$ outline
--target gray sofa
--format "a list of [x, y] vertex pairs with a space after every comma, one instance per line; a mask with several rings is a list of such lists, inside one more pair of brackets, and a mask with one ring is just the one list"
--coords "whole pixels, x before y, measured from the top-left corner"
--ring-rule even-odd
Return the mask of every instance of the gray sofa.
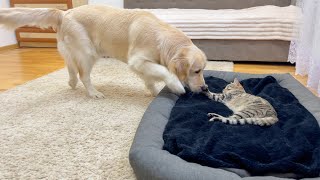
[[[291, 42], [279, 40], [215, 40], [204, 39], [200, 40], [193, 40], [194, 43], [205, 52], [209, 60], [219, 60], [242, 61], [253, 61], [276, 62], [287, 62], [289, 47]], [[190, 8], [199, 9], [239, 9], [265, 5], [288, 6], [292, 4], [294, 5], [296, 0], [124, 0], [124, 7], [129, 9], [134, 8], [150, 9], [163, 8], [177, 8], [192, 9]]]

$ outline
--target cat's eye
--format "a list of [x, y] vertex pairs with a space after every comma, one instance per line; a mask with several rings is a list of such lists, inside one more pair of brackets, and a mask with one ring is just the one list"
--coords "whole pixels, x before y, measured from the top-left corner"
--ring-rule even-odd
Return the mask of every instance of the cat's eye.
[[200, 70], [195, 71], [196, 74], [198, 74], [202, 71]]

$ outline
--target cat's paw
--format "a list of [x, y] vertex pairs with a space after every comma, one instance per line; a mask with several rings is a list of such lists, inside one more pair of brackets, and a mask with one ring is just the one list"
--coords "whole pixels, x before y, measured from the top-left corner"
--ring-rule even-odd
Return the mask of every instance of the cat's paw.
[[212, 118], [209, 119], [209, 121], [221, 121], [225, 123], [226, 123], [226, 118], [218, 114], [214, 113], [208, 113], [207, 116]]
[[213, 117], [208, 120], [210, 121], [220, 121], [222, 120], [218, 117]]
[[209, 99], [214, 100], [214, 96], [213, 93], [208, 91], [209, 92], [204, 92], [204, 93]]
[[208, 113], [207, 116], [210, 117], [218, 117], [221, 116], [215, 113]]

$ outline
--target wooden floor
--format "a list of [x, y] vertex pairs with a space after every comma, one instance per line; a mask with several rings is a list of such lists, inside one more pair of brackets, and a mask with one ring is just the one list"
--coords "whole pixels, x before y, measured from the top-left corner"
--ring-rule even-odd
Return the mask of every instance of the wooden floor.
[[[64, 67], [64, 63], [61, 57], [55, 48], [21, 48], [23, 49], [5, 50], [0, 52], [0, 91], [3, 91], [24, 83], [31, 80], [42, 76], [59, 69]], [[293, 65], [287, 64], [281, 64], [251, 63], [235, 63], [234, 70], [235, 72], [252, 73], [258, 74], [269, 73], [290, 73], [298, 80], [303, 84], [306, 85], [307, 77], [295, 76], [294, 73], [295, 69]]]
[[12, 50], [0, 51], [0, 91], [3, 91], [24, 83], [47, 74], [56, 70], [64, 67], [64, 63], [61, 57], [58, 53], [56, 49], [52, 48], [26, 48], [24, 49], [16, 49]]

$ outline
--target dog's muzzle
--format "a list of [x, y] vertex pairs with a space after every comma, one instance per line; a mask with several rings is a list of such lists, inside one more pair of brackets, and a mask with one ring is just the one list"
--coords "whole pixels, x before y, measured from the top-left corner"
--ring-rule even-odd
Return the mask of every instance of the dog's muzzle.
[[202, 87], [201, 85], [201, 90], [204, 92], [208, 92], [209, 90], [207, 85], [203, 85]]

